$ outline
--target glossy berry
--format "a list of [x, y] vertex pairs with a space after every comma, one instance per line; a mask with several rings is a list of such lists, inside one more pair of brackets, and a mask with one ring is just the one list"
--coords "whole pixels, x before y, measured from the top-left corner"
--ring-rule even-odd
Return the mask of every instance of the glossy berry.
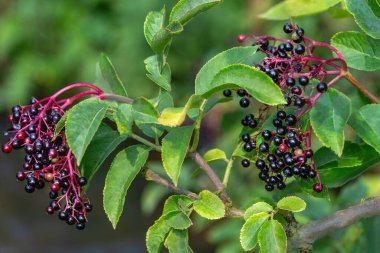
[[322, 82], [320, 82], [317, 86], [317, 91], [321, 93], [322, 93], [326, 92], [328, 88], [326, 83]]
[[248, 122], [248, 126], [251, 128], [255, 128], [259, 125], [258, 124], [257, 120], [254, 119]]
[[296, 123], [297, 122], [297, 118], [292, 114], [291, 114], [287, 116], [285, 120], [287, 126], [294, 126]]
[[305, 153], [305, 157], [307, 158], [311, 158], [313, 155], [313, 151], [309, 149], [310, 150], [306, 150]]
[[263, 169], [265, 167], [265, 163], [262, 159], [258, 159], [255, 164], [258, 169]]
[[266, 186], [265, 184], [265, 189], [270, 192], [271, 191], [275, 190], [274, 189], [274, 186], [269, 184], [267, 184]]
[[283, 171], [283, 173], [286, 177], [290, 177], [293, 176], [293, 172], [291, 168], [290, 167], [286, 167]]
[[241, 162], [242, 166], [245, 167], [249, 167], [250, 165], [250, 161], [247, 159], [243, 159]]
[[305, 47], [303, 45], [299, 44], [294, 48], [294, 52], [299, 55], [302, 55], [305, 51]]
[[262, 136], [264, 140], [271, 140], [269, 139], [273, 136], [272, 135], [271, 131], [267, 130], [265, 130], [262, 132]]
[[269, 151], [269, 147], [268, 143], [264, 143], [266, 142], [262, 143], [259, 145], [259, 149], [261, 153], [262, 151], [264, 153]]
[[17, 171], [16, 177], [18, 181], [24, 181], [26, 178], [26, 174], [24, 172], [20, 171], [18, 173]]
[[323, 185], [321, 183], [317, 183], [313, 185], [313, 190], [318, 193], [322, 192], [323, 190]]
[[291, 92], [292, 90], [292, 94], [297, 95], [301, 95], [302, 93], [302, 91], [300, 87], [298, 86], [294, 86], [296, 87], [292, 87]]
[[85, 223], [77, 223], [76, 226], [77, 229], [80, 230], [84, 230], [85, 228]]
[[79, 185], [81, 186], [85, 186], [87, 183], [87, 179], [84, 177], [80, 177], [78, 180]]
[[242, 89], [238, 89], [237, 92], [238, 96], [243, 97], [247, 95], [246, 91]]
[[298, 28], [296, 31], [297, 35], [300, 37], [304, 36], [304, 29], [302, 28]]
[[303, 86], [306, 86], [309, 82], [309, 78], [305, 76], [301, 76], [298, 81], [299, 81], [299, 84]]
[[290, 42], [286, 42], [288, 43], [285, 43], [285, 50], [289, 52], [291, 52], [293, 50], [293, 46]]
[[283, 182], [281, 181], [277, 183], [277, 186], [279, 190], [285, 189], [286, 188], [286, 184]]
[[60, 189], [60, 185], [57, 183], [52, 183], [50, 187], [51, 191], [56, 192], [58, 192]]
[[243, 149], [247, 152], [253, 151], [252, 150], [253, 148], [251, 144], [249, 143], [245, 143], [243, 147]]
[[279, 150], [282, 152], [286, 152], [288, 148], [286, 144], [284, 143], [283, 143], [279, 145]]
[[245, 98], [242, 98], [239, 103], [241, 104], [239, 105], [243, 108], [244, 108], [248, 107], [250, 103], [249, 99]]
[[292, 32], [293, 30], [291, 24], [287, 23], [285, 25], [284, 23], [283, 30], [284, 32], [288, 34]]
[[280, 110], [280, 111], [277, 112], [277, 116], [278, 118], [283, 120], [283, 119], [287, 118], [285, 117], [287, 116], [285, 111]]
[[306, 103], [304, 99], [300, 97], [297, 97], [294, 102], [294, 105], [301, 108], [302, 107], [306, 104], [304, 103]]
[[35, 191], [35, 187], [28, 184], [28, 185], [25, 186], [25, 191], [28, 193], [33, 193]]
[[58, 218], [61, 220], [66, 220], [68, 216], [66, 212], [62, 211], [61, 210], [58, 214]]
[[2, 152], [5, 153], [11, 153], [12, 149], [12, 146], [8, 144], [4, 144], [2, 147]]
[[251, 139], [249, 134], [243, 134], [241, 138], [243, 140], [241, 141], [247, 142], [251, 141], [249, 140]]

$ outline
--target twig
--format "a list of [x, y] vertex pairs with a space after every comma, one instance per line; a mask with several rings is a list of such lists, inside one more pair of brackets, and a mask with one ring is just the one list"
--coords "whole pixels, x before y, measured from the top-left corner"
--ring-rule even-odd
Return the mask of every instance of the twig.
[[186, 189], [185, 189], [175, 186], [169, 182], [169, 181], [161, 177], [150, 169], [146, 169], [145, 172], [144, 176], [146, 180], [151, 181], [152, 181], [161, 185], [178, 194], [181, 194], [186, 195], [195, 200], [199, 198], [198, 195]]
[[338, 211], [334, 214], [328, 217], [318, 220], [309, 223], [300, 227], [297, 232], [288, 242], [288, 251], [296, 249], [311, 249], [311, 246], [315, 241], [329, 233], [348, 226], [362, 219], [375, 216], [380, 214], [380, 196], [375, 198], [366, 200], [356, 205], [343, 210]]
[[133, 104], [134, 100], [128, 97], [121, 96], [112, 94], [102, 94], [98, 96], [101, 100], [110, 100], [123, 103], [132, 104]]
[[374, 103], [379, 104], [380, 104], [380, 99], [379, 99], [372, 94], [367, 88], [354, 77], [351, 73], [347, 72], [345, 76], [346, 79], [351, 83], [367, 97]]

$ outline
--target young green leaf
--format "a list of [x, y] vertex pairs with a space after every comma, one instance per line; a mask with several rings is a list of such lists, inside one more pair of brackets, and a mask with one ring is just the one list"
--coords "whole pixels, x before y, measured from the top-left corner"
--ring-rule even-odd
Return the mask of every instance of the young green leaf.
[[154, 106], [148, 99], [141, 97], [136, 99], [134, 104], [133, 105], [133, 118], [138, 128], [142, 130], [147, 136], [154, 138], [156, 138], [162, 135], [163, 133], [162, 129], [161, 129], [156, 125], [159, 114], [157, 110]]
[[351, 180], [357, 177], [374, 165], [380, 162], [380, 154], [370, 146], [362, 143], [361, 145], [349, 142], [345, 142], [344, 149], [342, 156], [338, 157], [329, 149], [323, 147], [316, 152], [314, 156], [314, 160], [318, 169], [319, 174], [323, 183], [328, 187], [339, 187]]
[[161, 248], [167, 235], [171, 229], [171, 228], [167, 223], [168, 216], [173, 215], [171, 214], [167, 214], [169, 215], [162, 216], [148, 229], [146, 237], [146, 241], [147, 251], [150, 253], [160, 253]]
[[193, 130], [193, 126], [185, 126], [171, 129], [168, 134], [162, 141], [162, 157], [163, 165], [168, 175], [171, 179], [175, 185], [177, 185], [179, 177], [183, 162], [186, 156], [192, 134]]
[[379, 4], [375, 1], [359, 0], [345, 0], [345, 2], [349, 12], [354, 16], [356, 22], [361, 29], [366, 33], [375, 39], [380, 39], [380, 18], [374, 14], [374, 9], [377, 8], [373, 5]]
[[164, 244], [167, 249], [168, 249], [170, 253], [186, 253], [193, 252], [189, 250], [188, 239], [188, 231], [186, 230], [180, 230], [172, 229], [169, 233], [166, 239]]
[[160, 11], [155, 11], [149, 12], [147, 16], [146, 17], [144, 24], [144, 34], [147, 41], [150, 46], [151, 44], [154, 36], [163, 26], [164, 28], [165, 14], [165, 7]]
[[200, 105], [201, 98], [199, 96], [193, 95], [189, 98], [189, 99], [184, 107], [172, 108], [166, 108], [162, 111], [161, 115], [158, 119], [157, 122], [162, 125], [171, 127], [180, 126], [184, 121], [188, 112], [191, 108], [195, 108]]
[[163, 215], [174, 211], [181, 211], [185, 213], [187, 213], [190, 211], [189, 207], [193, 202], [194, 201], [190, 198], [184, 195], [172, 195], [166, 200], [164, 206]]
[[173, 37], [179, 34], [183, 31], [183, 27], [179, 22], [175, 21], [174, 21], [167, 26], [168, 27], [162, 28], [156, 33], [152, 39], [151, 46], [154, 52], [158, 54], [162, 54], [171, 42]]
[[213, 79], [218, 72], [224, 68], [232, 64], [244, 63], [246, 61], [251, 57], [257, 52], [258, 46], [254, 47], [251, 46], [247, 47], [236, 47], [222, 52], [215, 56], [211, 59], [201, 68], [196, 77], [195, 84], [195, 94], [203, 94], [209, 91], [210, 89], [209, 87]]
[[342, 1], [340, 0], [322, 0], [324, 1], [316, 0], [285, 0], [274, 6], [264, 13], [259, 16], [262, 18], [272, 20], [287, 20], [292, 17], [297, 17], [315, 14], [321, 12], [328, 10], [331, 7]]
[[120, 104], [116, 109], [114, 113], [114, 117], [117, 128], [120, 134], [124, 135], [128, 135], [131, 132], [132, 128], [133, 120], [133, 116], [132, 105], [128, 104]]
[[203, 217], [211, 220], [223, 218], [225, 214], [225, 208], [224, 204], [220, 198], [218, 196], [211, 192], [207, 190], [203, 190], [199, 195], [199, 199], [195, 201], [194, 202], [194, 209], [199, 215]]
[[128, 94], [124, 85], [120, 79], [111, 61], [108, 56], [103, 53], [102, 53], [99, 60], [98, 65], [99, 70], [97, 84], [100, 88], [104, 89], [104, 91], [123, 96], [128, 96]]
[[94, 136], [90, 144], [87, 149], [80, 166], [81, 175], [87, 178], [88, 182], [90, 182], [92, 178], [98, 170], [104, 161], [119, 144], [124, 141], [128, 137], [123, 135], [119, 135], [117, 132], [112, 130], [108, 125], [102, 124], [97, 131]]
[[188, 228], [193, 225], [192, 221], [190, 220], [189, 216], [181, 211], [172, 211], [174, 212], [170, 212], [170, 214], [175, 214], [171, 216], [170, 219], [167, 219], [167, 223], [171, 228], [183, 230]]
[[286, 102], [282, 93], [278, 86], [264, 73], [250, 66], [241, 64], [234, 64], [226, 67], [219, 71], [210, 84], [203, 84], [207, 85], [206, 90], [203, 90], [202, 93], [197, 94], [206, 97], [210, 97], [214, 93], [220, 90], [228, 88], [237, 88], [239, 87], [244, 89], [256, 99], [261, 102], [265, 104], [272, 105], [285, 104]]
[[159, 55], [154, 55], [149, 57], [144, 61], [146, 68], [148, 72], [147, 77], [164, 89], [168, 91], [171, 91], [171, 73], [170, 66], [166, 63], [163, 67], [162, 65], [161, 67], [162, 63], [159, 59]]
[[331, 44], [339, 50], [343, 55], [349, 67], [360, 70], [367, 71], [375, 71], [380, 69], [380, 41], [372, 38], [362, 33], [358, 32], [351, 31], [349, 32], [342, 32], [335, 34], [331, 40]]
[[276, 220], [271, 219], [265, 222], [262, 226], [260, 230], [258, 235], [258, 239], [260, 247], [260, 252], [267, 253], [285, 253], [287, 248], [287, 241], [286, 234], [281, 224]]
[[71, 149], [77, 160], [78, 165], [80, 165], [86, 150], [99, 127], [105, 115], [106, 115], [107, 107], [102, 101], [90, 99], [87, 99], [76, 105], [72, 109], [68, 111], [67, 115], [68, 114], [66, 122], [66, 135], [68, 143]]
[[269, 204], [265, 202], [258, 202], [254, 204], [247, 209], [246, 210], [244, 215], [244, 219], [247, 220], [253, 215], [259, 213], [263, 212], [268, 213], [272, 211], [273, 211], [273, 207]]
[[310, 118], [313, 129], [318, 138], [326, 147], [330, 147], [338, 156], [342, 155], [344, 144], [344, 135], [343, 131], [346, 124], [350, 116], [351, 112], [351, 104], [350, 100], [347, 96], [335, 89], [329, 88], [329, 90], [318, 99], [315, 105], [310, 112]]
[[200, 13], [205, 11], [218, 4], [222, 2], [222, 0], [180, 0], [173, 8], [170, 14], [169, 22], [171, 23], [172, 22], [177, 21], [184, 25], [194, 17]]
[[116, 228], [116, 226], [122, 213], [127, 192], [131, 184], [147, 160], [150, 149], [142, 145], [134, 145], [125, 149], [118, 154], [113, 161], [109, 171], [107, 174], [103, 195], [103, 203], [105, 211], [114, 228]]
[[168, 92], [164, 92], [159, 95], [159, 96], [154, 98], [150, 100], [153, 105], [156, 109], [157, 111], [161, 113], [164, 109], [169, 107], [173, 107], [174, 104], [173, 99], [170, 93]]
[[224, 151], [219, 149], [212, 149], [208, 151], [204, 154], [204, 160], [207, 162], [218, 160], [223, 160], [228, 162], [228, 160]]
[[289, 196], [284, 198], [283, 198], [277, 203], [277, 207], [280, 209], [289, 211], [294, 212], [299, 212], [303, 211], [306, 207], [306, 202], [302, 199], [296, 196]]
[[380, 153], [380, 104], [372, 104], [368, 105], [362, 107], [356, 112], [352, 115], [349, 121], [350, 126], [354, 129], [357, 135], [374, 148]]
[[268, 213], [261, 212], [253, 215], [246, 221], [242, 228], [240, 232], [240, 242], [244, 250], [247, 251], [254, 249], [257, 244], [257, 239], [258, 233], [262, 225], [267, 221], [270, 216]]

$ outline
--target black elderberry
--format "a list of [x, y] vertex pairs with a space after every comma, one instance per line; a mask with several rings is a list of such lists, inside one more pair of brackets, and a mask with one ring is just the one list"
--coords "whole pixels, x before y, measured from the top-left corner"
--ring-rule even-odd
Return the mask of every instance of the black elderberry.
[[302, 90], [301, 89], [299, 86], [294, 86], [293, 88], [292, 86], [291, 92], [292, 90], [292, 94], [297, 95], [301, 95], [302, 94]]
[[285, 101], [286, 99], [286, 104], [287, 106], [291, 105], [292, 101], [291, 97], [287, 96], [289, 95], [284, 95]]
[[280, 119], [285, 119], [286, 117], [286, 112], [281, 110], [277, 112], [277, 117]]
[[326, 83], [322, 82], [320, 82], [317, 86], [317, 91], [321, 93], [322, 93], [326, 92], [328, 88]]
[[285, 50], [285, 43], [282, 43], [278, 45], [278, 50], [284, 52]]
[[253, 148], [250, 143], [245, 143], [243, 147], [243, 149], [247, 152], [253, 151], [252, 150]]
[[248, 122], [248, 126], [251, 128], [256, 128], [258, 124], [258, 122], [254, 119]]
[[294, 175], [299, 175], [301, 172], [299, 167], [298, 166], [294, 166], [292, 169]]
[[265, 163], [264, 160], [260, 159], [257, 159], [256, 163], [255, 164], [258, 169], [263, 169], [265, 167]]
[[286, 80], [286, 85], [290, 87], [293, 87], [295, 84], [296, 83], [294, 78], [290, 77], [289, 76]]
[[305, 101], [304, 99], [300, 97], [296, 97], [294, 102], [295, 106], [299, 107], [300, 108], [304, 106], [306, 102]]
[[281, 169], [285, 167], [285, 163], [284, 160], [280, 159], [281, 160], [278, 160], [276, 164], [277, 164], [277, 167]]
[[280, 190], [285, 189], [286, 188], [286, 184], [282, 181], [279, 181], [277, 184], [277, 188]]
[[77, 223], [76, 226], [77, 229], [80, 230], [84, 230], [85, 228], [85, 223]]
[[316, 172], [313, 170], [309, 170], [308, 172], [308, 176], [311, 178], [315, 178], [316, 176]]
[[284, 32], [288, 34], [292, 32], [293, 30], [291, 24], [287, 23], [285, 25], [284, 23], [283, 30]]
[[21, 141], [17, 139], [13, 141], [12, 144], [12, 148], [17, 150], [18, 149], [22, 148], [23, 143], [21, 142], [23, 141]]
[[278, 78], [278, 72], [276, 70], [272, 69], [271, 71], [270, 69], [269, 75], [273, 80], [277, 80]]
[[246, 91], [242, 89], [238, 89], [237, 92], [238, 96], [243, 97], [247, 95]]
[[288, 165], [293, 165], [294, 164], [294, 160], [291, 156], [287, 156], [286, 158], [285, 156], [285, 163]]
[[305, 157], [307, 158], [311, 158], [313, 155], [313, 151], [309, 149], [310, 150], [306, 150], [305, 153]]
[[243, 108], [247, 108], [248, 107], [250, 103], [249, 99], [245, 98], [241, 98], [240, 102], [239, 102], [241, 107]]
[[266, 179], [268, 176], [268, 174], [262, 171], [259, 173], [259, 178], [262, 180], [266, 180]]
[[85, 186], [87, 183], [87, 179], [84, 177], [80, 177], [78, 180], [79, 185], [81, 186]]
[[286, 167], [285, 169], [284, 167], [283, 174], [287, 177], [291, 177], [293, 174], [293, 172], [291, 168], [290, 167]]
[[269, 162], [273, 162], [276, 161], [276, 157], [273, 155], [269, 154], [267, 157], [267, 159]]
[[261, 71], [265, 70], [264, 69], [262, 65], [258, 64], [257, 65], [256, 63], [255, 68]]
[[259, 145], [259, 149], [261, 153], [262, 151], [264, 153], [269, 151], [269, 147], [268, 143], [264, 143], [266, 142], [262, 143]]
[[55, 199], [58, 197], [58, 193], [56, 192], [50, 191], [49, 194], [49, 198], [54, 200]]
[[248, 134], [243, 134], [241, 138], [243, 142], [244, 141], [245, 142], [249, 142], [250, 140], [250, 135]]
[[223, 95], [226, 97], [230, 97], [232, 95], [232, 91], [229, 89], [227, 89], [223, 91]]
[[287, 126], [292, 126], [296, 124], [297, 120], [297, 118], [292, 114], [291, 114], [287, 116], [285, 120]]
[[261, 49], [266, 50], [267, 50], [269, 43], [269, 41], [267, 40], [262, 40], [264, 41], [260, 41], [259, 44], [261, 45]]
[[245, 117], [246, 120], [249, 121], [253, 120], [254, 119], [254, 115], [252, 114], [247, 114]]
[[306, 86], [309, 82], [309, 78], [305, 76], [301, 76], [298, 81], [299, 81], [299, 84], [303, 86]]
[[296, 32], [299, 37], [303, 37], [304, 35], [304, 29], [302, 28], [298, 28], [296, 31]]
[[85, 203], [85, 208], [87, 212], [91, 212], [93, 208], [92, 204], [88, 203]]
[[245, 167], [249, 167], [250, 165], [250, 161], [247, 159], [243, 159], [241, 162], [242, 166]]
[[295, 46], [294, 51], [296, 54], [301, 55], [305, 52], [305, 47], [303, 45], [299, 44]]
[[35, 191], [35, 187], [28, 184], [25, 186], [25, 191], [28, 193], [33, 193]]
[[265, 189], [268, 191], [273, 191], [274, 190], [274, 186], [269, 184], [267, 184], [266, 186], [265, 184]]
[[272, 161], [274, 162], [270, 162], [269, 165], [270, 169], [274, 171], [277, 171], [278, 167], [276, 163], [277, 162]]
[[285, 43], [285, 50], [289, 52], [291, 52], [293, 50], [293, 46], [290, 42], [286, 42], [288, 43]]
[[241, 122], [242, 125], [244, 126], [248, 126], [248, 122], [249, 123], [246, 119], [242, 119]]
[[273, 136], [272, 135], [271, 131], [267, 130], [265, 130], [262, 132], [262, 136], [264, 140], [271, 140], [269, 139]]
[[74, 225], [76, 222], [75, 218], [71, 217], [73, 216], [68, 216], [66, 219], [66, 223], [69, 225]]
[[279, 135], [285, 135], [286, 133], [286, 128], [282, 127], [278, 127], [276, 130], [276, 133]]
[[281, 157], [285, 156], [284, 155], [284, 153], [285, 152], [281, 151], [278, 147], [275, 151], [276, 156]]
[[27, 129], [27, 132], [30, 133], [35, 133], [36, 131], [36, 127], [33, 125], [29, 125]]
[[287, 54], [285, 52], [279, 51], [278, 54], [280, 58], [284, 58], [284, 59], [288, 58]]
[[280, 119], [276, 118], [274, 119], [273, 120], [273, 126], [277, 127], [281, 127], [282, 125], [282, 121]]

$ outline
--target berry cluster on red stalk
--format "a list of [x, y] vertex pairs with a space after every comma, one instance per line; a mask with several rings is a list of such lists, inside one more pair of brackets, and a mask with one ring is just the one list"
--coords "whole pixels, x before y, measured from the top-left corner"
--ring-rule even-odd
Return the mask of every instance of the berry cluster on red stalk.
[[[302, 124], [302, 116], [312, 108], [320, 96], [330, 87], [345, 75], [347, 71], [347, 64], [339, 51], [328, 44], [315, 41], [305, 36], [305, 31], [296, 24], [287, 23], [282, 27], [285, 33], [290, 35], [289, 39], [278, 38], [266, 36], [239, 35], [237, 39], [240, 43], [254, 40], [253, 46], [259, 46], [258, 51], [265, 54], [260, 63], [253, 66], [257, 69], [266, 73], [281, 90], [287, 103], [281, 108], [277, 107], [277, 112], [272, 120], [272, 126], [265, 125], [265, 130], [263, 124], [267, 121], [271, 107], [267, 105], [261, 106], [257, 117], [249, 113], [241, 122], [246, 132], [241, 137], [244, 144], [243, 148], [245, 152], [250, 153], [255, 150], [256, 152], [252, 155], [253, 159], [242, 159], [242, 167], [250, 167], [250, 160], [254, 160], [256, 167], [260, 169], [259, 178], [266, 183], [265, 190], [273, 191], [276, 185], [278, 189], [285, 189], [287, 179], [293, 176], [308, 180], [317, 180], [313, 187], [314, 191], [320, 192], [324, 189], [313, 159], [313, 152], [311, 148], [312, 130], [310, 125], [306, 130]], [[251, 96], [244, 90], [235, 90], [240, 99], [240, 107], [249, 108]], [[335, 53], [336, 58], [322, 59], [314, 55], [317, 47], [326, 49]], [[232, 96], [232, 90], [224, 90], [223, 95]]]
[[[16, 178], [20, 181], [26, 181], [25, 191], [31, 193], [38, 189], [43, 189], [46, 183], [50, 184], [50, 191], [49, 195], [51, 202], [46, 211], [49, 215], [58, 212], [58, 218], [65, 221], [70, 225], [76, 224], [77, 229], [81, 230], [85, 228], [85, 224], [87, 221], [87, 212], [92, 211], [92, 205], [81, 189], [87, 182], [86, 178], [81, 176], [77, 166], [76, 160], [70, 148], [68, 147], [64, 128], [54, 136], [55, 131], [57, 124], [71, 105], [75, 101], [85, 96], [94, 95], [98, 96], [104, 93], [102, 90], [90, 84], [79, 83], [68, 86], [59, 91], [50, 97], [39, 100], [32, 98], [29, 105], [22, 106], [18, 105], [13, 106], [12, 111], [8, 118], [11, 127], [3, 134], [9, 139], [2, 147], [3, 153], [9, 153], [13, 150], [24, 149], [26, 154], [23, 169], [16, 173]], [[81, 87], [91, 89], [87, 91], [80, 92], [70, 98], [58, 100], [58, 97], [68, 90]]]

